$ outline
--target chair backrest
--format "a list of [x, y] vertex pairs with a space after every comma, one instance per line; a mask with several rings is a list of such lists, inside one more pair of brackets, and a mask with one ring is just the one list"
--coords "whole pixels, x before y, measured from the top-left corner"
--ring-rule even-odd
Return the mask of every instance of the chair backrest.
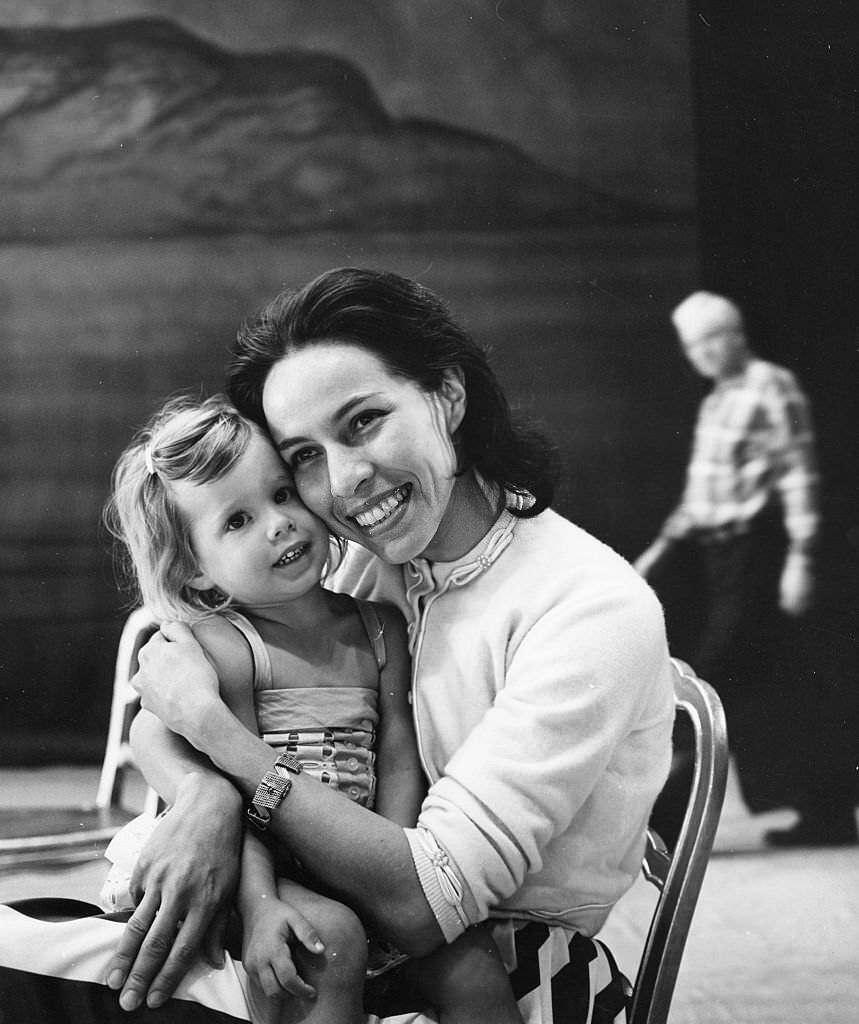
[[[123, 805], [123, 788], [132, 770], [137, 770], [129, 742], [130, 725], [140, 705], [138, 696], [129, 683], [136, 670], [138, 654], [144, 643], [158, 628], [157, 619], [144, 607], [139, 607], [130, 613], [122, 630], [118, 644], [113, 685], [113, 694], [107, 740], [95, 805], [100, 808], [111, 808]], [[147, 787], [143, 810], [152, 814], [157, 813], [160, 804], [157, 792]]]
[[715, 836], [725, 792], [729, 759], [726, 723], [721, 701], [713, 688], [697, 677], [687, 663], [675, 659], [675, 708], [691, 719], [695, 740], [694, 773], [689, 801], [675, 850], [670, 853], [657, 833], [649, 830], [643, 866], [644, 876], [660, 891], [634, 985], [627, 1024], [665, 1024], [690, 926]]

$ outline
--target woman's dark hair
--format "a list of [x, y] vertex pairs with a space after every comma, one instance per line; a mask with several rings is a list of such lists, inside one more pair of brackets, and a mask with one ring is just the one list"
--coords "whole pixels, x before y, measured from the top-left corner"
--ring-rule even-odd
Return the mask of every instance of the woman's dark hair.
[[263, 387], [272, 368], [287, 354], [329, 340], [357, 345], [378, 357], [392, 374], [408, 379], [428, 393], [439, 391], [446, 372], [457, 368], [463, 373], [466, 395], [466, 413], [457, 435], [461, 471], [474, 467], [484, 477], [521, 496], [532, 495], [535, 501], [526, 507], [510, 507], [519, 517], [533, 517], [551, 504], [556, 489], [558, 459], [554, 445], [531, 424], [516, 421], [483, 351], [453, 318], [443, 300], [418, 283], [389, 272], [341, 267], [322, 274], [299, 290], [283, 292], [244, 323], [238, 333], [227, 371], [227, 393], [238, 409], [247, 417], [265, 426], [262, 404]]

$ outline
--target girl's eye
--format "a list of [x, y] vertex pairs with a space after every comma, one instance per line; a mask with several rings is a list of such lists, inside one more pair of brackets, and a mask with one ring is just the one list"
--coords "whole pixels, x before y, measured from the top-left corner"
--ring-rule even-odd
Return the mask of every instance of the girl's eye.
[[284, 504], [289, 502], [292, 498], [292, 492], [290, 488], [286, 486], [279, 487], [275, 493], [274, 499], [276, 504]]
[[226, 525], [227, 531], [233, 531], [241, 529], [247, 522], [248, 518], [245, 513], [235, 513], [228, 518]]

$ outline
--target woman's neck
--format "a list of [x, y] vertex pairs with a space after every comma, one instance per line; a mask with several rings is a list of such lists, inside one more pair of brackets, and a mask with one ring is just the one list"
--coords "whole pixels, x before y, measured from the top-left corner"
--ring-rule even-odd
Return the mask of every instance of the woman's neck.
[[491, 497], [481, 485], [474, 471], [468, 471], [455, 479], [450, 500], [438, 530], [427, 548], [421, 553], [421, 557], [436, 562], [449, 562], [460, 558], [473, 548], [489, 531], [503, 508], [503, 493], [500, 489], [496, 497]]

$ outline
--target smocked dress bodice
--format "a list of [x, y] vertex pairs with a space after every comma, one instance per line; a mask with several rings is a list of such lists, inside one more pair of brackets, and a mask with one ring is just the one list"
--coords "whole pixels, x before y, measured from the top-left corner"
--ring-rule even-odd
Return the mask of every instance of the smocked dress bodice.
[[[375, 793], [375, 742], [379, 720], [378, 687], [324, 686], [277, 688], [273, 678], [269, 653], [256, 627], [242, 614], [230, 609], [221, 613], [243, 634], [251, 649], [254, 665], [254, 706], [261, 738], [278, 752], [287, 751], [300, 759], [304, 771], [364, 806], [373, 808]], [[380, 671], [385, 665], [385, 649], [381, 622], [372, 605], [366, 602], [356, 602]]]

